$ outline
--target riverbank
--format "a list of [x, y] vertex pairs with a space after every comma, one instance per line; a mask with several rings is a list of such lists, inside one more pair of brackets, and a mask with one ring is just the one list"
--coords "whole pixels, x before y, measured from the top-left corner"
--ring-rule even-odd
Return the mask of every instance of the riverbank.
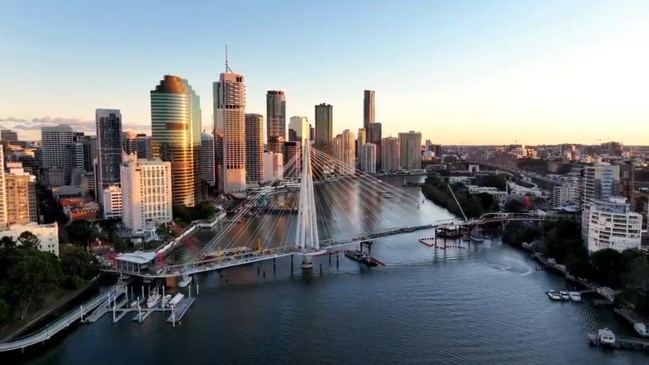
[[84, 301], [87, 296], [96, 292], [102, 275], [98, 275], [80, 288], [66, 293], [62, 296], [57, 298], [55, 294], [46, 299], [43, 308], [28, 315], [26, 319], [22, 321], [16, 320], [0, 327], [0, 341], [5, 342], [35, 331], [45, 326], [52, 321], [59, 315], [66, 312], [71, 308]]

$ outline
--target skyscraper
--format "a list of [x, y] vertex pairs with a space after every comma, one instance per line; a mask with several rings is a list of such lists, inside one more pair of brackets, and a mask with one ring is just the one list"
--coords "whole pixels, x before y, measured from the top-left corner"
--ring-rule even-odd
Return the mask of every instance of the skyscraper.
[[370, 173], [376, 173], [376, 145], [370, 143], [366, 143], [361, 146], [360, 159], [360, 169], [365, 172]]
[[[301, 173], [302, 162], [301, 147], [300, 149], [301, 144], [296, 141], [290, 141], [284, 143], [283, 148], [283, 155], [284, 177], [299, 177]], [[295, 157], [295, 162], [289, 166], [289, 162]]]
[[335, 167], [338, 169], [340, 174], [347, 175], [352, 175], [355, 171], [355, 144], [356, 142], [353, 133], [347, 129], [342, 134], [338, 134], [333, 141], [333, 157], [342, 163]]
[[315, 106], [315, 147], [320, 150], [333, 156], [332, 144], [333, 130], [332, 132], [333, 122], [333, 105], [322, 103]]
[[366, 139], [367, 143], [371, 143], [376, 145], [377, 153], [377, 171], [382, 170], [382, 158], [381, 160], [382, 155], [381, 151], [382, 129], [382, 124], [380, 123], [374, 122], [369, 124], [368, 128], [366, 131]]
[[68, 155], [68, 145], [74, 141], [74, 133], [72, 129], [69, 125], [59, 125], [50, 127], [41, 127], [41, 134], [42, 166], [45, 171], [46, 180], [46, 184], [52, 186], [69, 183], [70, 179], [70, 165]]
[[369, 131], [369, 125], [375, 122], [375, 91], [371, 90], [364, 90], [363, 116], [363, 128]]
[[98, 154], [98, 171], [99, 175], [97, 176], [98, 186], [100, 191], [113, 185], [120, 186], [120, 167], [122, 155], [122, 119], [120, 110], [110, 109], [96, 109], [96, 130]]
[[405, 133], [399, 133], [400, 163], [401, 168], [409, 170], [421, 168], [421, 133], [412, 131]]
[[214, 131], [216, 151], [217, 183], [220, 191], [226, 193], [241, 193], [246, 191], [246, 163], [245, 118], [246, 92], [243, 75], [233, 73], [228, 67], [225, 73], [221, 73], [220, 81], [213, 83], [214, 115]]
[[37, 216], [36, 185], [36, 177], [25, 171], [20, 162], [7, 163], [7, 171], [4, 176], [5, 180], [5, 191], [7, 222], [9, 225], [16, 224], [25, 224], [38, 221]]
[[400, 169], [400, 155], [399, 140], [395, 137], [387, 137], [382, 139], [381, 143], [382, 163], [382, 171], [387, 173], [397, 171]]
[[163, 80], [150, 92], [151, 104], [152, 133], [151, 138], [152, 156], [171, 163], [172, 191], [172, 204], [193, 207], [198, 203], [201, 195], [200, 163], [201, 121], [200, 99], [187, 81], [177, 76], [165, 75]]
[[245, 126], [246, 148], [246, 165], [247, 181], [250, 183], [258, 183], [264, 180], [264, 145], [263, 116], [259, 114], [245, 114]]
[[[266, 115], [267, 119], [267, 125], [266, 129], [267, 133], [267, 139], [273, 136], [282, 136], [286, 142], [287, 138], [286, 133], [286, 103], [284, 91], [274, 90], [268, 90], [266, 95], [267, 113]], [[282, 152], [280, 151], [272, 151], [275, 152]]]
[[128, 154], [136, 153], [136, 141], [137, 135], [135, 132], [131, 131], [123, 131], [122, 134], [122, 148], [125, 153]]
[[360, 156], [361, 147], [366, 143], [367, 143], [367, 139], [366, 130], [363, 128], [359, 128], [356, 141], [356, 157], [359, 158]]
[[290, 118], [289, 129], [289, 135], [291, 135], [291, 131], [293, 131], [295, 135], [295, 139], [292, 141], [298, 141], [302, 145], [305, 139], [310, 139], [310, 129], [307, 117], [294, 116]]
[[147, 229], [154, 229], [161, 224], [172, 221], [172, 167], [170, 162], [164, 162], [159, 159], [146, 160], [142, 159], [135, 159], [121, 163], [122, 197], [122, 221], [126, 227], [134, 231], [141, 231]]
[[208, 186], [212, 187], [216, 187], [215, 159], [215, 147], [214, 138], [212, 134], [206, 133], [201, 133], [201, 178]]
[[0, 131], [0, 140], [4, 141], [5, 142], [16, 142], [18, 141], [18, 137], [17, 133], [11, 130], [4, 130], [4, 129]]

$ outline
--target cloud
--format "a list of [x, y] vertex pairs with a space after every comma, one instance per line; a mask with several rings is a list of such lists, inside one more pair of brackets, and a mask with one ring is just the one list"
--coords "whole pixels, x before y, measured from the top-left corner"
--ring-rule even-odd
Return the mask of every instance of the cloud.
[[[77, 118], [54, 117], [46, 116], [41, 118], [23, 119], [12, 117], [0, 118], [0, 122], [7, 124], [10, 127], [7, 129], [12, 129], [26, 131], [40, 131], [41, 127], [54, 126], [62, 124], [69, 125], [75, 130], [87, 133], [94, 133], [96, 129], [95, 122], [94, 120], [85, 120]], [[123, 130], [134, 130], [139, 131], [148, 129], [149, 127], [145, 125], [131, 124], [123, 124]]]

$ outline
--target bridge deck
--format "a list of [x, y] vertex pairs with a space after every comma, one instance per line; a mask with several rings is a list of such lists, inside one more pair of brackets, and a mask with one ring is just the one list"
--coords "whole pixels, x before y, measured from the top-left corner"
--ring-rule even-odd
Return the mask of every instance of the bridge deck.
[[[155, 268], [155, 272], [147, 273], [141, 273], [125, 271], [119, 271], [123, 274], [154, 279], [159, 278], [176, 277], [223, 269], [289, 256], [301, 252], [291, 245], [270, 249], [264, 249], [244, 258], [212, 258], [190, 264], [173, 265]], [[557, 216], [543, 216], [527, 213], [488, 213], [477, 219], [466, 221], [459, 219], [442, 220], [431, 224], [409, 227], [396, 228], [378, 232], [358, 234], [342, 240], [336, 240], [332, 239], [320, 241], [320, 249], [331, 249], [364, 240], [388, 237], [410, 233], [418, 231], [439, 228], [447, 226], [472, 225], [505, 221], [557, 219]], [[114, 270], [104, 270], [114, 272]]]

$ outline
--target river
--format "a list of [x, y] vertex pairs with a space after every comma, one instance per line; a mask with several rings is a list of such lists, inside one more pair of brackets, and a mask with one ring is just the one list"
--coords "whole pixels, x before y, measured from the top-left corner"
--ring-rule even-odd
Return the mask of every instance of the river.
[[[468, 244], [466, 249], [435, 250], [418, 243], [417, 239], [427, 235], [427, 231], [410, 234], [376, 240], [372, 254], [386, 263], [385, 267], [366, 269], [342, 256], [337, 267], [335, 258], [321, 257], [315, 259], [316, 275], [309, 282], [300, 277], [298, 258], [295, 275], [291, 276], [289, 258], [278, 260], [275, 273], [271, 262], [226, 270], [223, 279], [217, 272], [197, 276], [200, 293], [195, 304], [179, 326], [172, 328], [161, 314], [154, 314], [142, 324], [130, 322], [130, 315], [114, 325], [108, 316], [94, 324], [81, 326], [44, 356], [34, 360], [29, 364], [94, 365], [135, 364], [416, 364], [646, 364], [647, 355], [622, 351], [604, 352], [588, 346], [586, 333], [605, 325], [620, 333], [629, 333], [628, 327], [613, 317], [610, 309], [593, 307], [586, 301], [579, 303], [559, 303], [550, 301], [544, 293], [548, 289], [566, 287], [566, 281], [550, 273], [534, 270], [534, 264], [525, 253], [501, 244], [498, 240]], [[422, 221], [451, 218], [450, 214], [427, 201], [419, 210]], [[323, 268], [323, 276], [317, 274], [320, 263]], [[412, 188], [409, 193], [416, 197], [419, 192]]]

